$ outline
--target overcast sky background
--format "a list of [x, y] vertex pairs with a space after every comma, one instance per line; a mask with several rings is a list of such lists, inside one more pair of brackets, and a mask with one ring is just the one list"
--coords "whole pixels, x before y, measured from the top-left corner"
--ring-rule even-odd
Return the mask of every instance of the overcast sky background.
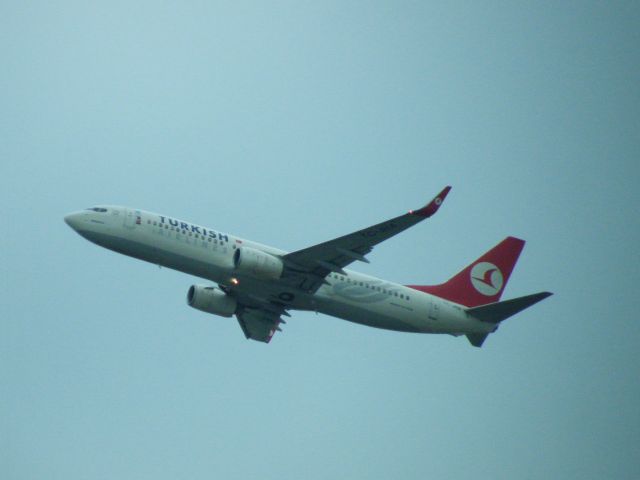
[[[77, 2], [1, 2], [0, 9], [0, 199], [2, 206], [0, 317], [0, 477], [7, 479], [299, 479], [636, 478], [640, 469], [639, 282], [640, 10], [636, 2], [441, 3], [411, 2]], [[87, 242], [62, 223], [64, 214], [98, 203], [124, 204], [165, 214], [289, 250], [310, 246], [421, 206], [448, 183], [454, 187], [438, 215], [380, 246], [356, 269], [397, 282], [430, 284], [443, 281], [509, 234], [528, 240], [504, 298], [548, 290], [556, 295], [509, 320], [477, 350], [463, 338], [399, 333], [373, 329], [314, 313], [297, 313], [269, 345], [246, 341], [235, 319], [223, 319], [188, 308], [184, 299], [189, 286], [202, 280], [115, 254]]]

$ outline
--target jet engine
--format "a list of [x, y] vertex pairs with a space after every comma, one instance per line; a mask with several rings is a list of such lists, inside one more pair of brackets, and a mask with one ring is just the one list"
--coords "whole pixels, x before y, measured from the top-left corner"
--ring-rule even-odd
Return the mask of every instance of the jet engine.
[[210, 286], [200, 285], [193, 285], [188, 289], [187, 300], [188, 305], [199, 310], [209, 313], [219, 315], [225, 317], [231, 317], [236, 311], [237, 307], [237, 303], [236, 299], [230, 296], [218, 288]]
[[242, 246], [237, 249], [234, 254], [233, 259], [234, 266], [237, 272], [247, 274], [261, 278], [274, 279], [280, 278], [284, 265], [280, 258], [253, 248]]

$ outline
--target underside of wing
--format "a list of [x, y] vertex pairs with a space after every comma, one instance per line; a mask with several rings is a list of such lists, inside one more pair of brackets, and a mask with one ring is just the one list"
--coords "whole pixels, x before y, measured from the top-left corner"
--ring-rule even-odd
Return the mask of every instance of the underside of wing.
[[236, 314], [236, 316], [246, 338], [267, 343], [269, 343], [275, 332], [281, 330], [279, 325], [284, 322], [278, 313], [267, 310], [259, 309], [255, 308], [241, 307]]

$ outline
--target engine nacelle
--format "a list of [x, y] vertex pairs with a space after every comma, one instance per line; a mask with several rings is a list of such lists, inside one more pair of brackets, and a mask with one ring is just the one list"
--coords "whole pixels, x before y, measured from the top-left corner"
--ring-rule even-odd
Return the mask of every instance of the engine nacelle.
[[237, 307], [237, 303], [236, 299], [228, 295], [224, 292], [216, 287], [201, 285], [193, 285], [188, 289], [187, 300], [188, 305], [199, 310], [209, 313], [219, 315], [225, 317], [231, 317], [236, 311]]
[[235, 252], [233, 258], [234, 267], [239, 273], [243, 273], [262, 278], [277, 279], [281, 276], [284, 266], [282, 260], [270, 254], [249, 247], [241, 246]]

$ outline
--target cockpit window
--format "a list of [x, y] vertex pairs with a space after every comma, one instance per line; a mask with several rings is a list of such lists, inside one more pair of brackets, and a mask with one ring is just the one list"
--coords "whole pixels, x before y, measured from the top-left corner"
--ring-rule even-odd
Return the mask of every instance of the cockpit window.
[[89, 208], [86, 210], [93, 211], [103, 213], [109, 211], [105, 208], [99, 207], [91, 207], [93, 208]]

